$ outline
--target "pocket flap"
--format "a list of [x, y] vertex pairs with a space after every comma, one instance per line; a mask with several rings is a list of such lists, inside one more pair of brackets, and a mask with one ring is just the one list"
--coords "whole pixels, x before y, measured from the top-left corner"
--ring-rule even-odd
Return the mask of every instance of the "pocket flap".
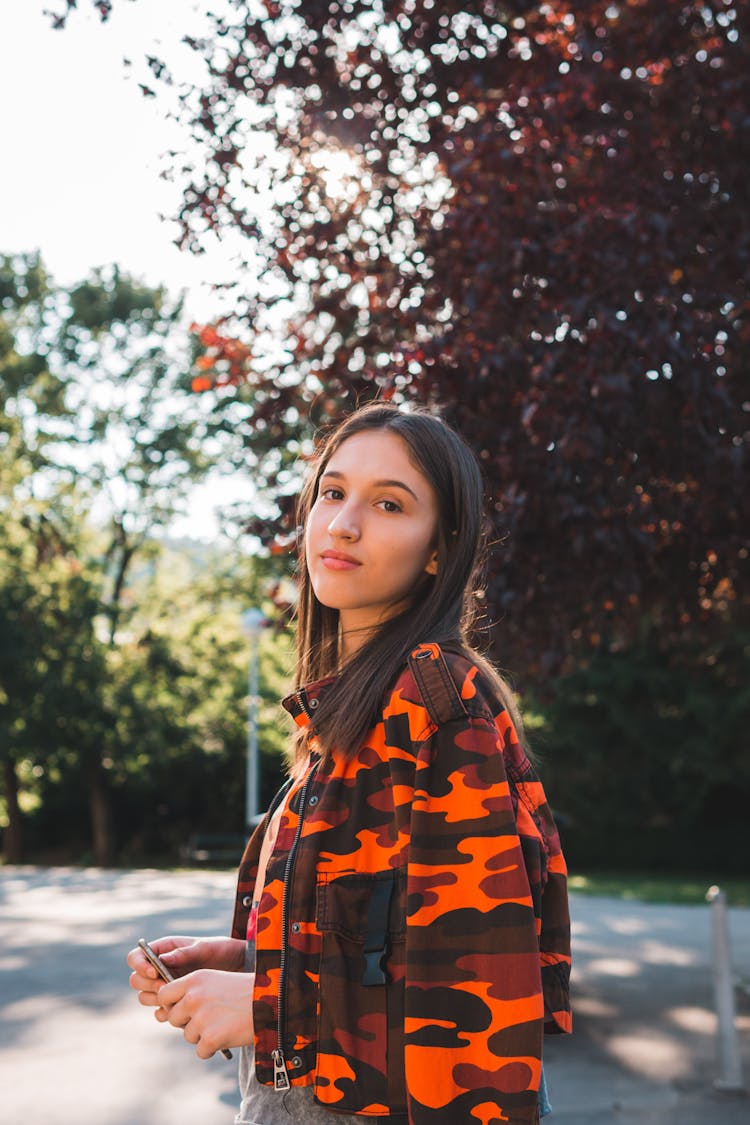
[[389, 897], [388, 918], [380, 920], [391, 941], [405, 937], [405, 873], [401, 869], [372, 874], [320, 875], [317, 890], [317, 925], [321, 932], [334, 932], [355, 942], [364, 942], [370, 921], [370, 907], [375, 891], [387, 883], [392, 884], [392, 892]]

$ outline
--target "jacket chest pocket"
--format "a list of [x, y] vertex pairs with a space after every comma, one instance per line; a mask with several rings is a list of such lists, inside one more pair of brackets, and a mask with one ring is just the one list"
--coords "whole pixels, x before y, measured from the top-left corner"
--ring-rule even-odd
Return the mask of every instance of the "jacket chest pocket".
[[318, 1053], [315, 1088], [317, 1100], [328, 1107], [353, 1113], [380, 1108], [395, 1113], [405, 1109], [404, 1062], [405, 871], [392, 870], [371, 875], [356, 874], [320, 877], [317, 888], [317, 925], [322, 935], [319, 995]]

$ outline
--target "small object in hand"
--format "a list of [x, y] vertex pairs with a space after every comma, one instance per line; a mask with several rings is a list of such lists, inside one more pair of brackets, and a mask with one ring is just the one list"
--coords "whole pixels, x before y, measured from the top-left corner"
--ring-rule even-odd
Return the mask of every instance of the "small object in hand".
[[[176, 979], [168, 967], [148, 943], [144, 938], [139, 938], [138, 944], [149, 962], [156, 970], [164, 982], [170, 982]], [[222, 1047], [221, 1052], [226, 1058], [231, 1060], [233, 1056], [230, 1050]]]

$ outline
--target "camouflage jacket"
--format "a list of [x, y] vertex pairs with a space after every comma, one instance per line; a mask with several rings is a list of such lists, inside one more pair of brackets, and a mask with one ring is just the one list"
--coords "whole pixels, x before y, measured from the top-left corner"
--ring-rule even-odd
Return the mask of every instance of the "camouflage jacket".
[[[260, 1081], [277, 1087], [313, 1084], [316, 1100], [329, 1109], [417, 1125], [536, 1124], [543, 1031], [570, 1031], [568, 982], [570, 953], [566, 874], [559, 838], [541, 785], [521, 747], [507, 712], [500, 711], [478, 670], [468, 659], [430, 644], [416, 648], [360, 751], [348, 760], [335, 756], [325, 773], [313, 755], [305, 780], [293, 789], [283, 812], [257, 913], [254, 1015], [256, 1072]], [[233, 936], [245, 937], [266, 817], [250, 840], [240, 866]], [[284, 702], [300, 726], [308, 723], [326, 686], [325, 681], [299, 690]]]

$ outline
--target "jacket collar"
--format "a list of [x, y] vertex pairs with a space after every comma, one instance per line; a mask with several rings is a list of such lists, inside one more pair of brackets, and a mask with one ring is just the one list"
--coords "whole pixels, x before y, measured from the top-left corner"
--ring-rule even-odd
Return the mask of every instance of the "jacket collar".
[[320, 701], [336, 680], [338, 676], [332, 675], [323, 679], [312, 682], [299, 688], [282, 700], [282, 705], [290, 714], [297, 725], [303, 728], [309, 726]]
[[[282, 705], [290, 714], [299, 727], [304, 728], [310, 724], [320, 701], [339, 677], [335, 674], [329, 676], [302, 686], [282, 699]], [[431, 643], [423, 643], [416, 646], [411, 655], [420, 658], [425, 658], [429, 656], [435, 659], [439, 658], [441, 649], [452, 648], [451, 644], [439, 646]], [[456, 646], [455, 651], [462, 651], [460, 646]]]

